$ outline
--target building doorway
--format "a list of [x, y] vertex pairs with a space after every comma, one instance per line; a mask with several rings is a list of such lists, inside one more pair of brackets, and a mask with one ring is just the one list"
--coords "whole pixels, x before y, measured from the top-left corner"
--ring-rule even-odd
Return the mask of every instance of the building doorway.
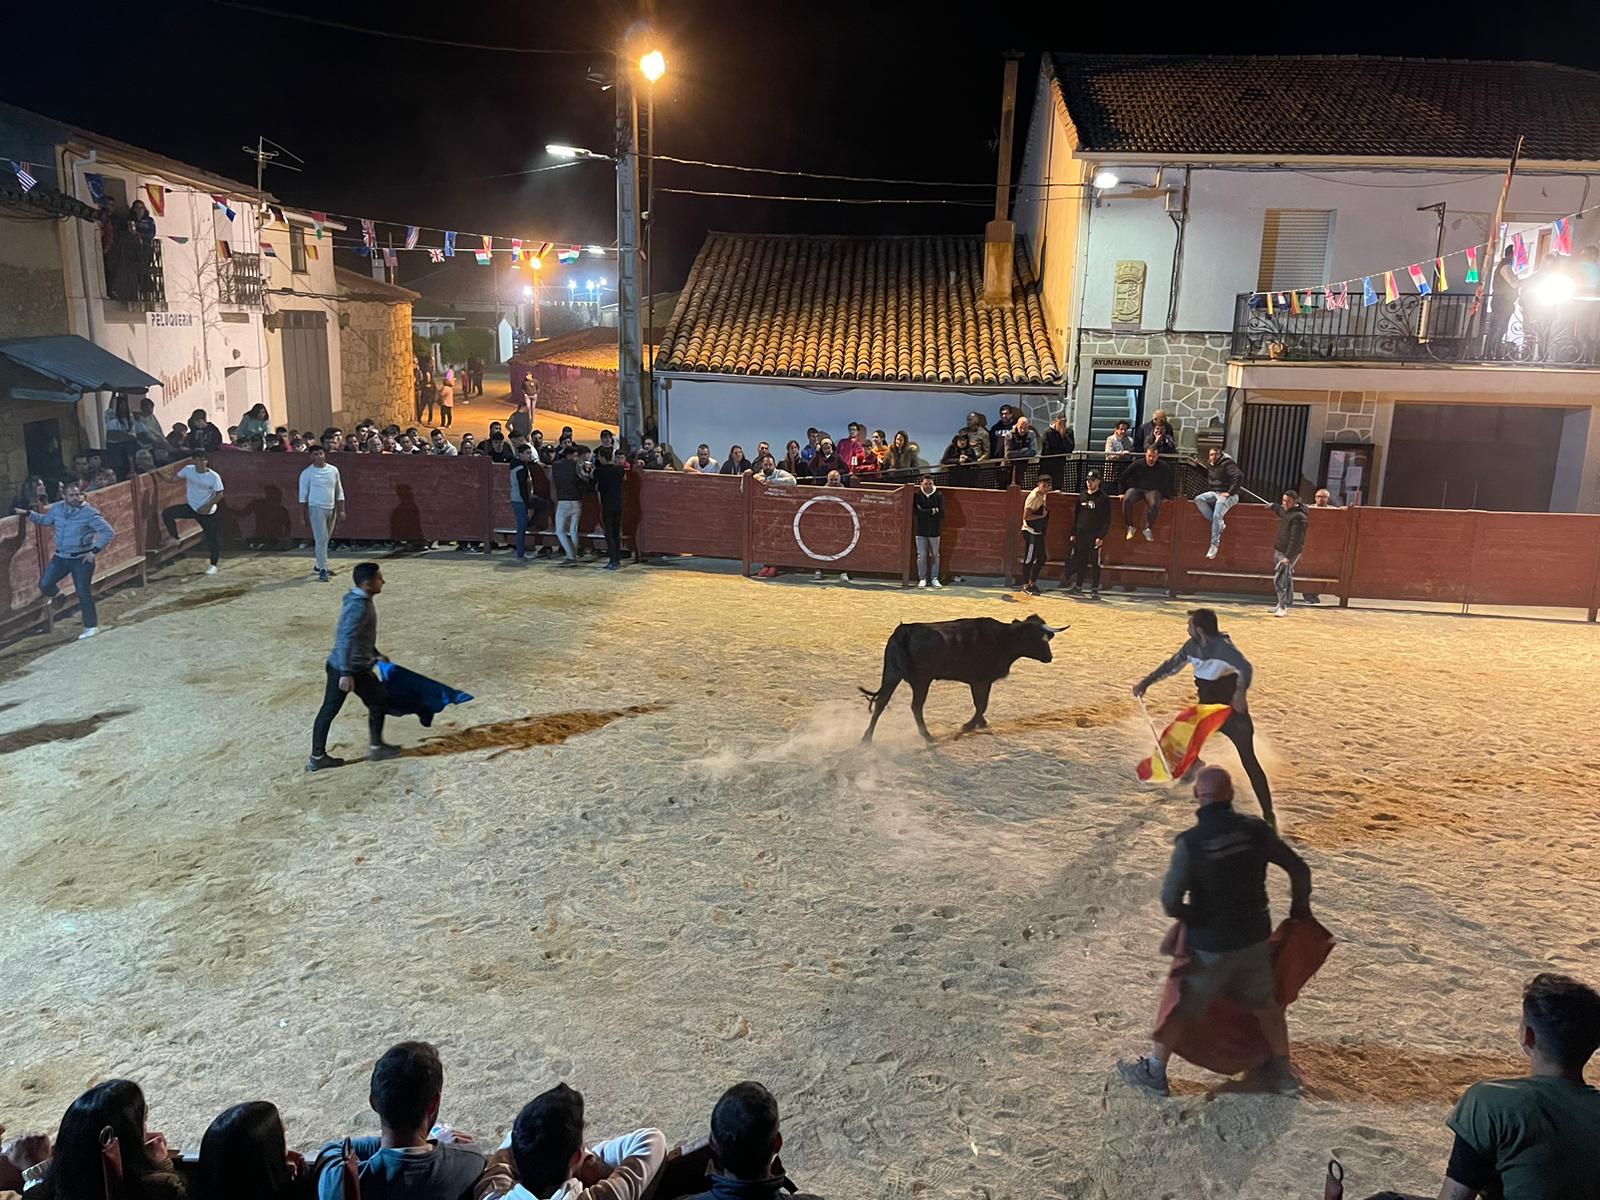
[[67, 453], [68, 447], [63, 446], [61, 439], [61, 422], [57, 417], [25, 422], [23, 429], [28, 476], [39, 476], [52, 483], [66, 476], [70, 465]]
[[283, 368], [286, 407], [285, 422], [290, 429], [322, 431], [331, 424], [332, 410], [327, 321], [326, 313], [305, 311], [286, 311], [281, 313]]
[[1097, 370], [1093, 373], [1087, 450], [1100, 448], [1112, 433], [1118, 420], [1127, 420], [1135, 432], [1143, 421], [1147, 371], [1105, 371]]
[[1240, 466], [1247, 487], [1275, 503], [1285, 490], [1300, 490], [1310, 411], [1310, 406], [1305, 404], [1252, 403], [1246, 404], [1243, 415]]
[[1566, 412], [1558, 408], [1464, 404], [1396, 404], [1381, 501], [1385, 507], [1436, 508], [1539, 512], [1550, 511]]

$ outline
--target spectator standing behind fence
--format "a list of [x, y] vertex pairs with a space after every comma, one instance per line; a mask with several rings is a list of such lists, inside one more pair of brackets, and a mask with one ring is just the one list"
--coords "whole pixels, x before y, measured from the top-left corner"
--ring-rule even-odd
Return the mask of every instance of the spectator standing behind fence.
[[185, 449], [191, 452], [202, 449], [209, 451], [215, 451], [223, 445], [223, 432], [210, 422], [204, 409], [195, 409], [189, 419], [187, 432], [185, 438]]
[[1135, 534], [1136, 523], [1135, 519], [1136, 505], [1142, 500], [1146, 506], [1146, 516], [1141, 531], [1145, 541], [1153, 541], [1153, 526], [1157, 520], [1163, 499], [1172, 489], [1171, 473], [1161, 461], [1156, 446], [1152, 444], [1145, 448], [1142, 459], [1122, 469], [1117, 481], [1122, 485], [1122, 509], [1126, 527], [1125, 540], [1131, 540]]
[[718, 474], [720, 463], [710, 453], [709, 444], [701, 443], [697, 448], [696, 453], [684, 462], [684, 472], [689, 473]]
[[[1318, 488], [1314, 494], [1313, 508], [1324, 509], [1340, 507], [1333, 504], [1331, 493], [1327, 488]], [[1306, 591], [1301, 594], [1306, 603], [1315, 605], [1320, 603], [1320, 593], [1313, 591]]]
[[565, 557], [562, 567], [578, 566], [579, 528], [583, 482], [580, 474], [577, 447], [568, 443], [551, 469], [551, 485], [555, 500], [555, 532]]
[[328, 462], [326, 450], [321, 446], [313, 446], [310, 451], [310, 464], [299, 475], [299, 502], [306, 506], [307, 521], [312, 533], [314, 546], [314, 569], [321, 583], [330, 581], [327, 557], [328, 548], [336, 523], [345, 516], [345, 496], [339, 470]]
[[1064, 488], [1067, 457], [1076, 451], [1075, 437], [1063, 413], [1054, 419], [1044, 433], [1041, 452], [1042, 456], [1041, 469], [1049, 472], [1055, 489]]
[[450, 428], [453, 423], [454, 390], [453, 378], [448, 372], [436, 385], [436, 397], [439, 409], [439, 423], [442, 428]]
[[944, 497], [938, 489], [931, 475], [924, 474], [913, 497], [918, 579], [917, 588], [941, 588], [940, 575], [940, 548], [944, 507]]
[[1134, 450], [1134, 439], [1130, 431], [1130, 422], [1126, 420], [1118, 420], [1113, 431], [1107, 438], [1104, 445], [1104, 453], [1109, 454], [1131, 454]]
[[1160, 454], [1175, 454], [1177, 449], [1176, 435], [1167, 418], [1164, 409], [1158, 408], [1153, 413], [1150, 421], [1141, 426], [1136, 440], [1135, 451], [1142, 451], [1153, 443]]
[[848, 424], [846, 438], [837, 443], [836, 449], [847, 465], [847, 470], [853, 469], [858, 457], [866, 450], [867, 432], [865, 426], [853, 421]]
[[37, 585], [44, 596], [53, 600], [59, 593], [58, 584], [64, 578], [71, 576], [78, 597], [83, 628], [78, 640], [87, 640], [99, 632], [92, 582], [97, 557], [114, 539], [115, 531], [98, 510], [85, 501], [82, 487], [73, 480], [62, 484], [60, 501], [51, 506], [17, 510], [33, 524], [54, 530], [54, 552]]
[[1211, 524], [1211, 539], [1205, 558], [1214, 559], [1218, 552], [1222, 535], [1226, 527], [1225, 518], [1227, 513], [1239, 500], [1242, 487], [1242, 473], [1236, 462], [1224, 451], [1214, 447], [1207, 452], [1207, 490], [1195, 498], [1195, 503], [1202, 516]]
[[600, 499], [603, 530], [607, 549], [608, 561], [605, 569], [615, 571], [621, 568], [621, 531], [624, 503], [624, 489], [627, 476], [626, 467], [617, 461], [613, 449], [603, 445], [596, 453], [596, 462], [593, 469], [593, 483]]
[[1091, 599], [1100, 599], [1101, 552], [1109, 530], [1111, 513], [1110, 500], [1103, 490], [1100, 473], [1091, 470], [1086, 474], [1084, 490], [1078, 499], [1075, 510], [1070, 559], [1063, 571], [1062, 588], [1073, 593], [1081, 592], [1085, 580], [1089, 583]]
[[719, 474], [739, 476], [753, 469], [753, 465], [745, 455], [741, 446], [733, 445], [718, 469]]
[[777, 462], [777, 467], [795, 477], [798, 482], [808, 480], [811, 473], [810, 464], [798, 442], [791, 439], [787, 444], [785, 456]]
[[1489, 327], [1484, 350], [1487, 359], [1499, 359], [1506, 355], [1506, 339], [1510, 322], [1518, 304], [1522, 283], [1515, 269], [1515, 248], [1507, 245], [1500, 262], [1494, 271], [1490, 296]]
[[989, 429], [989, 455], [996, 458], [1005, 458], [1005, 441], [1018, 419], [1017, 411], [1009, 404], [1002, 404], [999, 410], [999, 418]]
[[765, 484], [792, 485], [797, 483], [796, 477], [789, 473], [778, 469], [776, 462], [769, 451], [761, 457], [758, 468], [751, 472], [746, 472], [757, 482]]
[[895, 434], [890, 444], [884, 464], [885, 469], [892, 471], [916, 471], [925, 469], [928, 465], [919, 453], [920, 447], [915, 443], [911, 442], [906, 431], [900, 429]]
[[849, 468], [836, 448], [832, 440], [824, 436], [811, 462], [813, 483], [827, 484], [830, 473], [837, 472], [842, 480], [848, 476]]
[[1479, 1082], [1466, 1091], [1446, 1124], [1455, 1136], [1440, 1200], [1470, 1200], [1481, 1195], [1513, 1200], [1554, 1200], [1558, 1197], [1590, 1197], [1595, 1194], [1597, 1149], [1600, 1144], [1600, 1092], [1584, 1081], [1584, 1068], [1600, 1044], [1600, 995], [1574, 977], [1542, 972], [1525, 985], [1518, 1041], [1529, 1062], [1529, 1074], [1521, 1078]]
[[990, 437], [986, 422], [985, 414], [974, 411], [967, 414], [967, 423], [959, 433], [964, 432], [968, 435], [968, 441], [979, 460], [989, 457], [990, 449]]
[[1036, 596], [1041, 595], [1037, 582], [1046, 560], [1045, 539], [1049, 516], [1048, 499], [1052, 486], [1048, 475], [1042, 475], [1035, 487], [1025, 496], [1021, 528], [1025, 545], [1023, 563], [1024, 583], [1023, 590], [1027, 595]]
[[247, 442], [259, 438], [264, 440], [269, 433], [273, 432], [267, 407], [263, 404], [258, 403], [249, 410], [239, 423], [238, 432], [240, 439]]
[[516, 525], [515, 560], [521, 562], [526, 561], [526, 533], [531, 524], [536, 528], [542, 525], [544, 513], [550, 506], [550, 502], [536, 490], [534, 477], [536, 458], [531, 444], [524, 444], [519, 453], [519, 463], [511, 470], [511, 502]]
[[1294, 570], [1305, 544], [1308, 524], [1307, 514], [1296, 491], [1288, 490], [1283, 493], [1281, 502], [1271, 505], [1272, 511], [1279, 516], [1279, 526], [1274, 547], [1274, 581], [1278, 603], [1272, 613], [1276, 618], [1285, 616], [1293, 602]]
[[1038, 457], [1039, 450], [1036, 436], [1027, 417], [1018, 417], [1008, 432], [996, 443], [998, 455], [1006, 458], [1008, 467], [1007, 482], [1021, 485], [1025, 466]]
[[[976, 463], [983, 457], [971, 441], [972, 434], [965, 429], [956, 434], [941, 458], [941, 464], [951, 466], [968, 466]], [[987, 433], [983, 430], [983, 436], [987, 438]]]
[[217, 529], [217, 508], [225, 487], [219, 474], [210, 468], [208, 453], [198, 450], [193, 456], [193, 462], [182, 467], [176, 474], [176, 478], [185, 482], [187, 503], [166, 507], [162, 513], [162, 520], [173, 542], [180, 541], [176, 523], [179, 518], [194, 519], [201, 527], [209, 558], [208, 575], [217, 574], [219, 558], [219, 537]]

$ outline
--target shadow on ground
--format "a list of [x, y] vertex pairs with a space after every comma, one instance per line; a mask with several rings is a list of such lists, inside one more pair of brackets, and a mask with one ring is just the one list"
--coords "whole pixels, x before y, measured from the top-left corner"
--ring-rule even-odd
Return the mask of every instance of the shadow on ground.
[[47, 722], [0, 734], [0, 756], [58, 741], [75, 741], [89, 736], [107, 722], [133, 712], [132, 708], [117, 708], [82, 719]]

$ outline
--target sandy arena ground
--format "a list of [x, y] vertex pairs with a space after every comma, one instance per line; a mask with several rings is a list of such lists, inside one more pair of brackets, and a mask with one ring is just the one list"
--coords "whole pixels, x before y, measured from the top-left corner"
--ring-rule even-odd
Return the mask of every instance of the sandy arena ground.
[[[0, 657], [0, 1029], [0, 1123], [51, 1128], [80, 1089], [116, 1074], [144, 1083], [155, 1126], [192, 1149], [213, 1115], [241, 1098], [273, 1098], [297, 1144], [375, 1127], [365, 1090], [373, 1057], [404, 1036], [435, 1040], [447, 1062], [446, 1119], [497, 1140], [525, 1099], [562, 1078], [585, 1091], [595, 1134], [656, 1122], [674, 1139], [700, 1134], [719, 1090], [738, 1078], [764, 1079], [782, 1101], [791, 1174], [829, 1197], [1312, 1197], [1330, 1153], [1346, 1162], [1352, 1197], [1391, 1187], [1434, 1194], [1449, 1144], [1441, 1121], [1470, 1080], [1521, 1071], [1513, 1039], [1520, 983], [1541, 968], [1600, 978], [1600, 829], [1592, 739], [1600, 631], [1582, 624], [1327, 609], [1271, 620], [1264, 605], [1224, 605], [1223, 622], [1259, 669], [1253, 704], [1286, 833], [1314, 866], [1317, 911], [1341, 945], [1290, 1017], [1308, 1093], [1300, 1100], [1230, 1092], [1219, 1077], [1182, 1067], [1175, 1099], [1156, 1103], [1113, 1080], [1112, 1060], [1143, 1047], [1164, 968], [1157, 891], [1172, 836], [1192, 820], [1189, 794], [1139, 786], [1132, 771], [1148, 740], [1127, 685], [1181, 642], [1184, 605], [1150, 598], [1020, 603], [992, 587], [904, 593], [898, 586], [743, 580], [725, 565], [682, 563], [607, 574], [440, 554], [386, 562], [380, 645], [398, 660], [477, 694], [425, 732], [411, 718], [390, 723], [407, 757], [308, 777], [301, 772], [342, 587], [310, 583], [303, 558], [234, 558], [211, 580], [193, 558], [107, 603], [108, 633], [91, 643], [36, 639]], [[877, 685], [883, 641], [898, 619], [1027, 614], [1073, 622], [1050, 666], [1025, 661], [995, 692], [988, 733], [954, 737], [970, 708], [965, 688], [937, 684], [928, 711], [937, 746], [916, 739], [903, 689], [865, 753], [859, 684]], [[354, 700], [334, 727], [335, 750], [355, 751], [365, 732]], [[1187, 675], [1152, 692], [1157, 711], [1174, 712], [1193, 693]], [[1207, 757], [1238, 766], [1222, 741]]]

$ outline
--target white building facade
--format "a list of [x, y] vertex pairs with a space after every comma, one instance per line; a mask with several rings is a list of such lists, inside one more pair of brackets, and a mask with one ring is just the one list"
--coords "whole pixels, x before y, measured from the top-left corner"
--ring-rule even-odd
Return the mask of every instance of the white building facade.
[[[1474, 304], [1465, 248], [1478, 246], [1476, 264], [1488, 276], [1487, 248], [1523, 243], [1524, 283], [1552, 263], [1575, 263], [1585, 245], [1600, 241], [1600, 76], [1541, 65], [1400, 62], [1397, 60], [1045, 55], [1014, 216], [1038, 279], [1053, 341], [1062, 348], [1068, 403], [1080, 447], [1098, 444], [1118, 417], [1141, 421], [1163, 406], [1187, 446], [1223, 440], [1251, 476], [1275, 487], [1333, 485], [1349, 502], [1600, 512], [1600, 372], [1580, 306], [1557, 316], [1517, 307], [1505, 338], [1493, 337], [1488, 304]], [[1520, 85], [1543, 100], [1532, 112], [1506, 117], [1529, 135], [1500, 223], [1491, 230], [1515, 136], [1484, 128], [1474, 101]], [[1353, 292], [1350, 309], [1328, 308], [1323, 285], [1348, 281]], [[1553, 256], [1557, 218], [1570, 218], [1572, 259]], [[1405, 269], [1419, 262], [1433, 296], [1419, 296]], [[1362, 104], [1308, 103], [1336, 88]], [[1384, 301], [1384, 272], [1395, 270], [1401, 295]], [[1366, 305], [1361, 287], [1372, 276], [1380, 302]], [[1434, 260], [1444, 255], [1444, 290]]]

